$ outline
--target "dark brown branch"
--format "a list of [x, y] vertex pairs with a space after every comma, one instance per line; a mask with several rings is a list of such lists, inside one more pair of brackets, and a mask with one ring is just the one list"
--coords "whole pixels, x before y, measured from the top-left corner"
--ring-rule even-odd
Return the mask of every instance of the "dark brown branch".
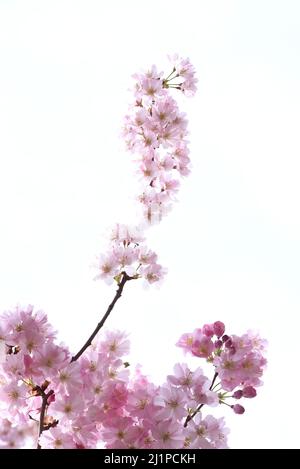
[[100, 322], [98, 324], [93, 332], [89, 338], [77, 354], [72, 357], [71, 362], [73, 362], [77, 360], [85, 351], [91, 344], [93, 340], [99, 331], [103, 326], [109, 315], [113, 309], [115, 305], [115, 304], [121, 296], [123, 291], [123, 289], [127, 281], [128, 281], [133, 279], [137, 277], [131, 277], [126, 274], [126, 272], [122, 272], [122, 278], [119, 284], [114, 298]]
[[[201, 409], [205, 404], [201, 403], [197, 408], [192, 414], [188, 415], [185, 421], [184, 426], [186, 428], [188, 424]], [[218, 374], [219, 373], [215, 372], [212, 382], [210, 386], [209, 390], [213, 390], [212, 389], [217, 378]]]
[[47, 409], [48, 403], [48, 399], [54, 392], [55, 391], [51, 390], [47, 393], [45, 393], [43, 389], [39, 388], [40, 395], [42, 398], [42, 404], [40, 414], [39, 423], [38, 440], [37, 445], [37, 449], [41, 449], [41, 447], [39, 443], [39, 438], [44, 430], [45, 428], [44, 424], [46, 411]]

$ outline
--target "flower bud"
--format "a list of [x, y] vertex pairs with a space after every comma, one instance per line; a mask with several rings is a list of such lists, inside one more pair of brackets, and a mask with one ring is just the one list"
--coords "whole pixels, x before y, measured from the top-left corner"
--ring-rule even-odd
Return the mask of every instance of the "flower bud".
[[218, 338], [222, 336], [223, 335], [225, 331], [225, 327], [224, 323], [220, 321], [216, 321], [213, 325], [213, 329], [214, 333]]
[[248, 398], [254, 398], [257, 394], [256, 389], [254, 387], [250, 386], [246, 386], [242, 391], [243, 397]]
[[245, 411], [244, 407], [238, 404], [234, 404], [236, 405], [232, 405], [231, 407], [237, 415], [238, 414], [243, 414]]
[[234, 392], [232, 396], [233, 398], [238, 399], [242, 398], [243, 396], [243, 392], [242, 390], [238, 390]]

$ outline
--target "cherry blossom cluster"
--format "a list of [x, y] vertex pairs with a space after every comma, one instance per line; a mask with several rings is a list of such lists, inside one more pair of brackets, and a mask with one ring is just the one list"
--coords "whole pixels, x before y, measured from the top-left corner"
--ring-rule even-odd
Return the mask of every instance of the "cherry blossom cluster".
[[[250, 331], [241, 336], [234, 335], [228, 336], [225, 332], [225, 326], [220, 321], [210, 325], [206, 325], [201, 329], [195, 329], [193, 333], [189, 334], [183, 334], [177, 345], [194, 356], [199, 357], [206, 358], [208, 362], [214, 365], [216, 375], [219, 381], [214, 388], [218, 390], [219, 401], [228, 405], [227, 399], [253, 398], [257, 395], [256, 388], [262, 384], [261, 379], [266, 363], [264, 355], [266, 345], [266, 341]], [[244, 413], [245, 409], [239, 404], [232, 404], [231, 406], [234, 411], [239, 414]]]
[[37, 437], [37, 425], [33, 422], [28, 422], [21, 424], [16, 425], [16, 424], [7, 419], [2, 419], [4, 420], [0, 420], [0, 449], [13, 449], [26, 448], [27, 442], [31, 443], [31, 447], [33, 442]]
[[[17, 447], [32, 430], [38, 435], [37, 422], [39, 418], [41, 403], [41, 396], [46, 395], [49, 384], [53, 381], [58, 369], [62, 368], [68, 365], [70, 361], [68, 350], [63, 346], [54, 344], [55, 332], [49, 324], [46, 315], [41, 311], [34, 311], [32, 305], [24, 309], [18, 307], [14, 310], [3, 313], [0, 318], [0, 340], [1, 346], [0, 365], [0, 415], [4, 424], [0, 439], [2, 446]], [[49, 396], [49, 402], [55, 397], [52, 391]]]
[[187, 176], [190, 171], [190, 162], [187, 137], [187, 120], [185, 114], [180, 111], [176, 102], [170, 94], [171, 89], [177, 89], [190, 96], [194, 95], [197, 81], [194, 69], [189, 59], [182, 59], [177, 56], [170, 57], [172, 65], [172, 71], [165, 79], [162, 72], [158, 72], [156, 65], [144, 73], [134, 75], [136, 82], [134, 90], [135, 99], [125, 118], [124, 136], [128, 149], [138, 156], [137, 161], [138, 167], [137, 171], [141, 184], [141, 192], [138, 198], [142, 205], [145, 219], [151, 223], [160, 221], [163, 215], [169, 211], [174, 200], [179, 187], [179, 176]]
[[[184, 113], [180, 112], [177, 104], [170, 94], [171, 89], [181, 90], [186, 96], [193, 96], [196, 91], [196, 85], [197, 81], [194, 68], [188, 59], [184, 59], [175, 55], [169, 58], [172, 64], [172, 71], [167, 77], [163, 78], [163, 74], [153, 65], [148, 72], [133, 75], [136, 81], [134, 89], [134, 103], [129, 110], [129, 114], [125, 117], [124, 136], [128, 148], [134, 153], [138, 155], [138, 175], [141, 182], [141, 192], [139, 199], [143, 207], [143, 219], [151, 223], [160, 221], [163, 215], [169, 211], [179, 187], [178, 176], [188, 176], [190, 162], [187, 138], [187, 121]], [[160, 281], [166, 272], [157, 262], [157, 255], [143, 244], [144, 238], [140, 227], [128, 227], [124, 225], [117, 224], [112, 233], [110, 247], [107, 253], [100, 255], [96, 266], [98, 273], [95, 278], [100, 278], [111, 284], [115, 280], [119, 283], [124, 275], [129, 279], [144, 278], [148, 284]]]
[[143, 278], [148, 284], [159, 282], [163, 277], [166, 271], [161, 265], [157, 263], [157, 255], [144, 244], [144, 237], [141, 230], [137, 227], [132, 227], [120, 224], [116, 224], [112, 230], [110, 247], [106, 253], [99, 256], [96, 266], [99, 272], [95, 279], [99, 278], [104, 280], [108, 283], [112, 283], [114, 279], [119, 283], [122, 276], [125, 273], [129, 279], [134, 279]]
[[[71, 361], [71, 354], [64, 345], [55, 343], [55, 334], [44, 313], [29, 306], [25, 309], [18, 308], [1, 316], [1, 342], [6, 348], [2, 348], [0, 372], [0, 416], [1, 420], [0, 447], [5, 448], [35, 446], [37, 441], [41, 448], [61, 449], [66, 448], [93, 448], [98, 447], [121, 448], [227, 448], [227, 430], [224, 419], [203, 414], [203, 406], [215, 407], [226, 402], [229, 397], [234, 399], [254, 397], [266, 362], [263, 356], [264, 342], [260, 338], [249, 333], [242, 336], [226, 336], [221, 321], [181, 336], [178, 344], [197, 357], [204, 358], [214, 367], [214, 377], [209, 379], [198, 366], [194, 371], [186, 363], [176, 363], [173, 372], [162, 386], [154, 385], [137, 367], [132, 374], [126, 356], [129, 351], [129, 341], [127, 335], [121, 331], [106, 332], [102, 340], [95, 341], [77, 361]], [[231, 405], [236, 413], [242, 413], [239, 404]]]
[[134, 379], [130, 382], [127, 400], [123, 408], [123, 414], [114, 419], [105, 421], [101, 432], [102, 440], [106, 442], [106, 447], [111, 449], [116, 448], [172, 449], [195, 448], [226, 448], [228, 430], [225, 426], [224, 418], [216, 418], [211, 415], [203, 416], [199, 411], [193, 421], [185, 425], [188, 416], [192, 409], [196, 409], [200, 402], [209, 406], [218, 406], [218, 395], [209, 389], [211, 383], [199, 367], [194, 372], [185, 364], [177, 363], [174, 367], [174, 374], [168, 376], [166, 383], [161, 386], [156, 386], [152, 383], [138, 370]]
[[122, 392], [126, 390], [129, 372], [119, 356], [127, 352], [129, 344], [124, 333], [107, 333], [105, 341], [89, 348], [88, 353], [77, 361], [72, 362], [70, 353], [64, 345], [56, 343], [55, 334], [44, 312], [34, 310], [31, 305], [26, 308], [17, 308], [13, 311], [5, 312], [0, 318], [1, 363], [0, 368], [0, 412], [1, 424], [0, 443], [2, 447], [22, 447], [25, 439], [34, 436], [32, 444], [34, 447], [39, 436], [39, 445], [43, 448], [94, 448], [99, 438], [98, 426], [102, 424], [102, 416], [111, 414], [107, 405], [119, 409], [122, 404]]

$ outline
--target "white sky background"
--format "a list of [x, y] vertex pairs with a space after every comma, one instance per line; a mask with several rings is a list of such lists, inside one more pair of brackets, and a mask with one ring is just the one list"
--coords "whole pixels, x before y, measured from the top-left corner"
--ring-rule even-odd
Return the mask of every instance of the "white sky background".
[[[299, 164], [300, 52], [300, 2], [287, 0], [215, 1], [92, 1], [0, 0], [0, 309], [9, 309], [17, 303], [30, 303], [45, 310], [64, 341], [75, 351], [83, 344], [113, 297], [115, 288], [92, 280], [95, 272], [91, 267], [95, 255], [105, 250], [105, 231], [112, 223], [134, 221], [135, 169], [119, 135], [130, 98], [131, 74], [154, 63], [167, 71], [166, 54], [175, 52], [189, 57], [198, 71], [199, 91], [194, 99], [180, 98], [181, 108], [188, 113], [193, 171], [189, 178], [183, 181], [178, 203], [164, 222], [148, 231], [148, 242], [169, 272], [161, 288], [144, 289], [139, 282], [130, 282], [108, 322], [108, 327], [124, 329], [131, 333], [132, 349], [131, 363], [141, 362], [145, 371], [159, 384], [171, 370], [174, 362], [186, 360], [174, 344], [181, 334], [214, 320], [224, 320], [230, 333], [241, 333], [250, 328], [258, 329], [269, 342], [269, 366], [257, 399], [246, 401], [247, 413], [243, 416], [234, 415], [227, 407], [222, 410], [231, 429], [230, 446], [254, 448], [299, 448], [298, 424], [300, 269]], [[190, 359], [195, 368], [202, 361]]]

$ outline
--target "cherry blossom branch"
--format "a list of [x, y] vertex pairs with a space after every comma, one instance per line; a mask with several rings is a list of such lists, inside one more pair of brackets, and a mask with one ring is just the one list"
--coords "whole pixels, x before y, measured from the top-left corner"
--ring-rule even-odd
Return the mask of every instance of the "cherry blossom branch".
[[[201, 409], [205, 404], [203, 403], [202, 402], [192, 414], [188, 415], [186, 419], [184, 424], [184, 428], [186, 428], [188, 424], [195, 416]], [[209, 389], [211, 391], [213, 388], [218, 375], [218, 374], [219, 373], [215, 372], [211, 385]]]
[[53, 390], [51, 390], [47, 393], [45, 393], [43, 389], [39, 387], [39, 391], [42, 398], [42, 404], [40, 414], [39, 423], [38, 440], [37, 445], [37, 449], [41, 449], [41, 447], [39, 443], [39, 438], [41, 435], [45, 428], [44, 423], [46, 410], [48, 405], [48, 400], [51, 395], [55, 393], [54, 392]]
[[[98, 278], [108, 282], [117, 281], [115, 296], [94, 331], [77, 354], [72, 357], [67, 346], [56, 344], [56, 335], [42, 310], [35, 311], [30, 304], [26, 309], [18, 307], [0, 316], [0, 374], [3, 379], [0, 384], [0, 448], [18, 448], [30, 441], [38, 449], [87, 449], [102, 446], [109, 448], [141, 448], [178, 449], [188, 446], [192, 448], [227, 448], [227, 430], [223, 417], [218, 419], [210, 415], [203, 417], [201, 411], [204, 405], [224, 404], [238, 414], [243, 414], [246, 409], [234, 400], [255, 397], [266, 362], [264, 355], [265, 341], [250, 331], [240, 337], [225, 334], [225, 325], [220, 320], [181, 336], [177, 345], [194, 356], [208, 361], [214, 368], [212, 379], [205, 376], [200, 367], [193, 371], [184, 363], [175, 363], [174, 374], [168, 375], [164, 385], [158, 387], [138, 370], [133, 374], [126, 370], [128, 363], [122, 359], [129, 351], [128, 335], [120, 331], [106, 332], [98, 344], [94, 340], [121, 296], [127, 281], [139, 278], [149, 284], [160, 282], [167, 271], [157, 262], [157, 255], [145, 245], [144, 231], [149, 224], [159, 222], [169, 211], [176, 198], [180, 177], [190, 174], [187, 121], [170, 92], [176, 88], [188, 96], [196, 92], [195, 71], [189, 60], [174, 55], [172, 72], [166, 77], [154, 66], [145, 73], [135, 74], [134, 100], [125, 118], [124, 135], [128, 149], [137, 156], [138, 174], [142, 186], [137, 199], [142, 207], [142, 218], [135, 227], [118, 223], [113, 227], [107, 252], [99, 257], [97, 262]], [[84, 353], [87, 360], [75, 363]], [[38, 410], [39, 414], [35, 419], [29, 414]], [[28, 422], [24, 422], [24, 414], [29, 416]], [[32, 380], [38, 376], [38, 384]]]
[[102, 318], [91, 335], [80, 350], [77, 353], [77, 354], [72, 357], [71, 362], [77, 361], [78, 359], [85, 351], [91, 344], [93, 340], [103, 326], [108, 317], [113, 309], [116, 303], [121, 296], [125, 285], [127, 281], [137, 278], [135, 276], [133, 277], [129, 276], [126, 272], [122, 272], [122, 278], [120, 282], [114, 298], [103, 317]]

